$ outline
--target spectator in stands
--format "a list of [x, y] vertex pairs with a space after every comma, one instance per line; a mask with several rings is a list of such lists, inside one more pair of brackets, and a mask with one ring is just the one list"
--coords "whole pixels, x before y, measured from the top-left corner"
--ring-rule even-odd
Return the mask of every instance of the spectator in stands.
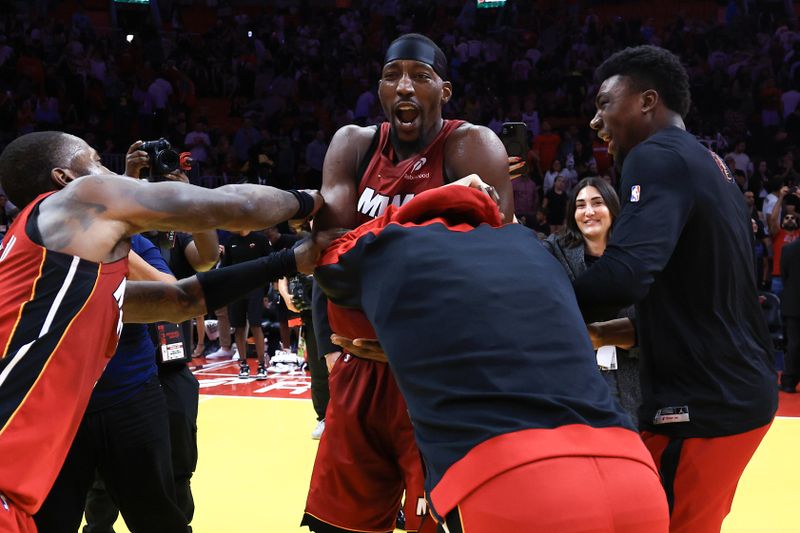
[[547, 195], [547, 194], [552, 188], [555, 181], [556, 177], [560, 175], [562, 171], [562, 164], [560, 159], [556, 158], [552, 162], [550, 167], [544, 175], [543, 184], [543, 195]]
[[373, 87], [364, 79], [361, 79], [360, 84], [362, 91], [359, 95], [355, 104], [354, 118], [356, 123], [361, 126], [367, 125], [368, 119], [372, 117], [376, 109], [378, 101]]
[[783, 179], [783, 184], [791, 186], [800, 184], [800, 175], [795, 168], [795, 158], [793, 150], [787, 150], [782, 156], [779, 161], [780, 167], [776, 175]]
[[550, 235], [551, 231], [550, 225], [547, 221], [547, 210], [541, 206], [536, 212], [535, 216], [532, 220], [530, 219], [526, 220], [526, 225], [536, 232], [542, 239]]
[[[609, 184], [596, 177], [582, 179], [569, 196], [565, 226], [556, 234], [551, 234], [545, 241], [546, 248], [559, 260], [572, 282], [604, 253], [615, 220], [619, 214], [620, 206], [617, 194]], [[628, 351], [634, 346], [633, 335], [623, 335], [613, 339], [608, 330], [618, 328], [629, 332], [633, 330], [633, 324], [630, 319], [635, 311], [630, 307], [619, 313], [610, 313], [606, 310], [584, 311], [584, 319], [590, 322], [604, 322], [603, 326], [589, 324], [589, 330], [595, 349], [609, 345], [614, 347], [614, 357], [601, 361], [598, 357], [598, 365], [611, 391], [631, 418], [634, 425], [638, 426], [638, 410], [641, 400], [639, 381], [638, 351]]]
[[540, 121], [539, 114], [535, 107], [535, 96], [530, 95], [525, 98], [524, 106], [522, 111], [521, 120], [526, 123], [528, 131], [534, 139], [540, 132]]
[[233, 146], [237, 159], [238, 164], [242, 165], [249, 160], [249, 154], [250, 148], [258, 143], [262, 137], [260, 131], [253, 126], [253, 121], [251, 116], [246, 116], [243, 120], [241, 127], [235, 133], [233, 142]]
[[566, 157], [565, 164], [565, 168], [563, 168], [560, 174], [565, 180], [565, 190], [569, 191], [576, 185], [579, 180], [579, 176], [577, 171], [575, 159], [573, 154], [569, 153]]
[[800, 234], [800, 225], [798, 221], [800, 214], [791, 207], [786, 207], [792, 196], [798, 199], [797, 190], [791, 191], [789, 187], [783, 186], [779, 192], [778, 201], [768, 219], [772, 249], [773, 265], [771, 291], [780, 297], [783, 289], [780, 267], [781, 263], [781, 255], [783, 247], [797, 239]]
[[746, 147], [746, 142], [743, 140], [738, 140], [734, 146], [734, 150], [725, 156], [725, 160], [727, 161], [730, 156], [735, 162], [735, 166], [732, 170], [738, 169], [744, 171], [749, 177], [753, 172], [753, 164], [748, 154], [745, 153]]
[[565, 220], [567, 205], [566, 181], [563, 175], [558, 175], [555, 180], [553, 187], [545, 196], [542, 206], [547, 212], [547, 223], [550, 225], [551, 231], [556, 232], [560, 230]]
[[153, 110], [153, 117], [155, 132], [156, 135], [161, 136], [165, 135], [167, 131], [167, 125], [169, 121], [169, 112], [168, 107], [173, 91], [172, 85], [165, 78], [161, 73], [149, 84], [147, 91], [152, 102]]
[[541, 133], [534, 138], [532, 148], [533, 151], [538, 153], [539, 165], [539, 169], [550, 169], [553, 161], [557, 156], [558, 149], [561, 139], [557, 132], [552, 131], [549, 121], [545, 120], [541, 122]]
[[737, 167], [732, 173], [735, 181], [740, 190], [744, 192], [747, 186], [747, 177], [745, 172]]
[[[778, 203], [780, 195], [780, 192], [783, 186], [783, 180], [780, 176], [775, 176], [768, 181], [767, 189], [768, 193], [764, 199], [762, 210], [764, 217], [769, 218], [774, 208]], [[767, 226], [770, 231], [770, 235], [772, 235], [771, 229]]]
[[768, 185], [771, 174], [769, 169], [767, 160], [762, 158], [754, 165], [754, 171], [748, 181], [748, 189], [754, 193], [756, 205], [759, 211], [763, 210], [764, 199], [770, 191], [768, 189]]
[[195, 128], [185, 136], [184, 143], [184, 147], [191, 152], [191, 157], [194, 163], [198, 165], [197, 173], [202, 172], [205, 168], [210, 159], [211, 141], [207, 131], [207, 123], [199, 119], [195, 124]]

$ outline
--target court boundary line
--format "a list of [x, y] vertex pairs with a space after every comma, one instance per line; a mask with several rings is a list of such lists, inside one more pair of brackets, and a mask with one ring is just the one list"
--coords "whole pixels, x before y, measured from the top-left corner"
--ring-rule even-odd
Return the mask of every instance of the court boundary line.
[[234, 395], [218, 394], [204, 394], [200, 393], [200, 400], [204, 402], [204, 399], [225, 398], [240, 398], [244, 399], [267, 400], [294, 401], [311, 401], [310, 398], [283, 398], [279, 397], [257, 396]]

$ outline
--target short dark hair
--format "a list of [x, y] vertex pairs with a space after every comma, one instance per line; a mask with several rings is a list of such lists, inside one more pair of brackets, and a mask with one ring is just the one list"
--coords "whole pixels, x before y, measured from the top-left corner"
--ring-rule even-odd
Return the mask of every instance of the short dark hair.
[[11, 202], [21, 209], [41, 194], [56, 189], [50, 174], [55, 167], [68, 167], [70, 159], [68, 148], [75, 138], [65, 133], [56, 131], [32, 132], [21, 136], [9, 143], [0, 155], [0, 184]]
[[691, 106], [691, 95], [688, 74], [677, 56], [668, 50], [650, 45], [643, 45], [635, 47], [629, 47], [617, 52], [604, 61], [595, 71], [596, 79], [601, 82], [616, 75], [624, 76], [630, 79], [633, 88], [639, 91], [643, 91], [651, 89], [655, 90], [668, 108], [678, 113], [683, 117], [687, 115]]
[[589, 186], [591, 186], [597, 189], [610, 213], [612, 221], [612, 225], [618, 216], [620, 211], [620, 205], [618, 196], [613, 187], [600, 177], [588, 177], [581, 180], [572, 191], [567, 202], [566, 213], [566, 219], [564, 227], [561, 232], [561, 238], [565, 247], [570, 248], [577, 246], [584, 243], [584, 238], [575, 220], [576, 205], [577, 197], [581, 190]]
[[779, 176], [774, 176], [768, 180], [767, 185], [767, 189], [770, 193], [778, 191], [783, 187], [784, 181], [783, 177]]

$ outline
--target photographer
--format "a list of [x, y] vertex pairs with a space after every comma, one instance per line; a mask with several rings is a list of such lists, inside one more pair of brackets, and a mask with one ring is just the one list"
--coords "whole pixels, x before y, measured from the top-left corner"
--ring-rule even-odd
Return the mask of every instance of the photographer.
[[[199, 384], [186, 364], [188, 353], [184, 352], [184, 358], [172, 361], [158, 361], [158, 376], [167, 406], [171, 456], [177, 504], [183, 513], [187, 523], [191, 522], [194, 511], [194, 504], [190, 486], [190, 480], [197, 463], [196, 425], [199, 393]], [[190, 234], [178, 232], [159, 233], [149, 236], [160, 251], [175, 278], [182, 279], [212, 268], [218, 260], [219, 248], [216, 231], [211, 230]], [[126, 175], [138, 179], [143, 168], [149, 168], [151, 181], [169, 180], [188, 183], [188, 179], [182, 171], [172, 166], [176, 163], [180, 164], [181, 158], [164, 139], [149, 142], [137, 141], [131, 145], [126, 155]], [[87, 523], [96, 527], [101, 525], [93, 522], [95, 516], [109, 516], [109, 509], [98, 510], [99, 505], [87, 500]], [[185, 351], [191, 344], [191, 321], [182, 323], [179, 331], [186, 341], [183, 345]], [[161, 354], [160, 344], [155, 351], [157, 356]], [[196, 318], [199, 324], [204, 322], [204, 317]], [[90, 497], [99, 496], [94, 490]], [[203, 340], [198, 336], [198, 344]]]
[[328, 385], [329, 372], [324, 360], [319, 357], [318, 353], [311, 307], [312, 285], [312, 276], [299, 274], [289, 279], [281, 278], [278, 282], [278, 290], [285, 303], [288, 310], [299, 314], [302, 321], [302, 339], [305, 343], [306, 349], [305, 357], [307, 362], [311, 378], [311, 395], [313, 407], [317, 416], [317, 424], [311, 434], [312, 439], [320, 440], [325, 427], [325, 415], [330, 396]]

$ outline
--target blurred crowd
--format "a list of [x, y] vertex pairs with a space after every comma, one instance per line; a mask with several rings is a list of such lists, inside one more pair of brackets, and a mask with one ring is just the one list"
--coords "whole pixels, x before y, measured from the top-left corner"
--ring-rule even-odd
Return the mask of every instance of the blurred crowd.
[[384, 120], [375, 92], [385, 44], [402, 32], [417, 31], [433, 37], [446, 52], [455, 95], [444, 114], [488, 126], [499, 133], [504, 121], [524, 121], [529, 132], [528, 175], [534, 185], [521, 185], [519, 213], [530, 226], [563, 223], [563, 196], [583, 177], [599, 176], [615, 184], [615, 172], [604, 146], [588, 128], [596, 86], [592, 71], [609, 53], [626, 46], [649, 43], [667, 47], [680, 55], [692, 78], [693, 106], [688, 118], [688, 129], [724, 157], [744, 188], [753, 192], [759, 211], [774, 179], [791, 188], [798, 176], [795, 161], [800, 140], [798, 75], [800, 39], [793, 16], [772, 3], [732, 1], [702, 17], [677, 8], [669, 18], [611, 17], [588, 2], [510, 1], [501, 9], [478, 9], [472, 0], [339, 2], [335, 4], [310, 1], [245, 9], [224, 1], [198, 2], [216, 16], [204, 32], [189, 31], [182, 20], [197, 2], [161, 2], [160, 27], [152, 25], [153, 10], [145, 7], [135, 15], [143, 20], [132, 30], [98, 26], [79, 2], [68, 17], [50, 17], [57, 3], [9, 4], [0, 16], [0, 148], [16, 136], [32, 131], [54, 129], [78, 134], [95, 147], [112, 170], [122, 172], [125, 151], [133, 140], [168, 139], [174, 146], [192, 153], [191, 181], [208, 186], [243, 181], [266, 183], [280, 187], [319, 186], [327, 144], [337, 128], [349, 123], [374, 124]]

